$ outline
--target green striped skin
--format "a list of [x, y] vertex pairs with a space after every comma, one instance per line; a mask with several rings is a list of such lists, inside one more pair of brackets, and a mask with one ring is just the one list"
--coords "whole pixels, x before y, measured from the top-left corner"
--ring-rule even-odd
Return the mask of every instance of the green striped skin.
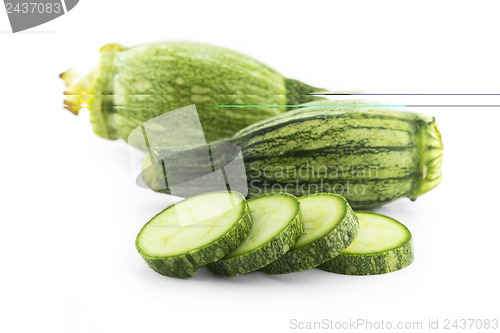
[[[382, 217], [389, 219], [402, 226], [408, 231], [408, 238], [398, 247], [377, 252], [360, 254], [348, 253], [348, 249], [343, 253], [326, 262], [317, 268], [330, 272], [349, 275], [376, 275], [383, 274], [399, 270], [408, 266], [414, 261], [414, 255], [413, 244], [411, 234], [406, 227], [394, 220], [384, 216]], [[366, 212], [356, 212], [356, 214], [367, 214], [378, 215], [378, 214]]]
[[[321, 104], [354, 104], [354, 101], [328, 101], [311, 103], [306, 107], [279, 115], [249, 126], [235, 134], [228, 141], [240, 146], [246, 166], [246, 179], [250, 197], [272, 192], [285, 192], [298, 196], [314, 193], [329, 192], [344, 196], [355, 209], [377, 207], [399, 198], [408, 197], [413, 200], [438, 185], [441, 179], [443, 145], [434, 119], [415, 113], [390, 110], [373, 107], [326, 107]], [[145, 169], [142, 176], [146, 185], [159, 192], [170, 193], [163, 175], [156, 172], [156, 168], [148, 168], [151, 162], [145, 160]], [[185, 178], [190, 179], [191, 175], [200, 175], [197, 165], [204, 165], [202, 160], [188, 162], [178, 160], [178, 167], [185, 172]], [[223, 161], [213, 163], [224, 165]], [[189, 153], [190, 157], [198, 155]]]
[[[235, 256], [228, 255], [224, 258], [213, 263], [207, 266], [211, 271], [219, 275], [228, 276], [233, 276], [243, 274], [257, 270], [264, 267], [282, 256], [294, 245], [296, 241], [303, 233], [303, 221], [299, 202], [295, 199], [297, 210], [296, 208], [295, 218], [270, 241], [260, 245], [257, 249]], [[275, 197], [275, 194], [268, 195], [264, 195], [248, 200], [248, 203], [251, 209], [253, 200], [265, 200], [265, 198], [270, 196]], [[279, 194], [282, 196], [287, 194]]]
[[310, 103], [311, 107], [305, 107], [276, 116], [249, 126], [232, 136], [229, 141], [240, 146], [244, 157], [249, 187], [249, 197], [270, 192], [287, 192], [297, 196], [321, 192], [331, 192], [344, 196], [355, 209], [376, 207], [402, 197], [408, 197], [414, 200], [419, 196], [438, 185], [441, 179], [442, 141], [434, 119], [415, 113], [389, 110], [375, 107], [330, 107], [321, 105], [344, 104], [353, 105], [353, 101], [322, 101]]
[[169, 207], [155, 216], [142, 228], [137, 237], [136, 242], [136, 248], [149, 267], [160, 274], [177, 278], [189, 278], [195, 275], [196, 270], [200, 267], [220, 259], [235, 249], [247, 236], [251, 230], [252, 222], [248, 205], [244, 200], [240, 219], [233, 226], [228, 232], [211, 242], [188, 252], [172, 256], [155, 256], [148, 253], [141, 247], [140, 240], [141, 235], [147, 226], [158, 216], [168, 209], [174, 209], [175, 205]]
[[[358, 221], [353, 211], [344, 198], [339, 196], [345, 203], [345, 211], [341, 222], [338, 224], [324, 236], [310, 243], [304, 245], [298, 248], [293, 248], [280, 258], [267, 266], [260, 270], [269, 274], [283, 274], [302, 271], [315, 267], [333, 258], [339, 254], [351, 244], [356, 237], [359, 227]], [[309, 197], [330, 195], [335, 196], [335, 194], [316, 194]], [[308, 218], [304, 214], [304, 219]]]
[[[240, 108], [213, 107], [217, 105], [281, 105], [302, 103], [322, 98], [304, 94], [319, 90], [297, 81], [287, 79], [276, 71], [252, 58], [231, 50], [206, 44], [180, 41], [171, 41], [127, 48], [116, 44], [108, 44], [101, 49], [102, 55], [98, 68], [88, 76], [87, 81], [71, 82], [70, 75], [66, 75], [68, 83], [67, 95], [91, 95], [88, 101], [85, 96], [68, 96], [65, 103], [72, 112], [78, 113], [81, 102], [89, 103], [90, 119], [95, 133], [103, 138], [127, 140], [130, 133], [144, 122], [169, 111], [195, 104], [199, 114], [205, 137], [208, 142], [217, 140], [230, 135], [250, 124], [286, 111], [286, 107]], [[88, 81], [92, 81], [90, 91], [86, 92]]]
[[413, 246], [411, 240], [403, 246], [386, 253], [379, 253], [371, 255], [366, 255], [362, 256], [356, 255], [339, 255], [323, 264], [318, 266], [319, 269], [330, 272], [348, 275], [376, 275], [383, 274], [399, 270], [408, 266], [413, 262], [414, 258]]

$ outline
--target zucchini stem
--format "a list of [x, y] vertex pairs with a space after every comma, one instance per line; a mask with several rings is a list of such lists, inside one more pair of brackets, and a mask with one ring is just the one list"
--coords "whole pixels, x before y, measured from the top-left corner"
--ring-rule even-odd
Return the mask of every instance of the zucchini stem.
[[74, 115], [78, 115], [81, 108], [89, 105], [87, 103], [90, 97], [90, 91], [96, 75], [96, 69], [87, 75], [81, 75], [72, 69], [60, 74], [60, 77], [64, 82], [67, 88], [67, 90], [63, 93], [67, 96], [64, 101], [65, 106], [64, 108], [68, 110], [74, 114]]
[[442, 177], [441, 170], [443, 154], [443, 145], [440, 132], [439, 131], [434, 117], [430, 122], [426, 123], [420, 130], [418, 139], [420, 147], [419, 151], [421, 164], [420, 167], [420, 175], [414, 191], [410, 197], [410, 199], [414, 201], [419, 196], [436, 187], [440, 182]]

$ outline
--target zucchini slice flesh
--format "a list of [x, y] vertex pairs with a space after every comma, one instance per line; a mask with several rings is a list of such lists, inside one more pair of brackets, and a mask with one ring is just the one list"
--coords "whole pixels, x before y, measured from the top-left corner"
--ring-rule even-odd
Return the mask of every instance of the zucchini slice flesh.
[[315, 267], [331, 259], [340, 253], [351, 244], [357, 234], [359, 226], [358, 221], [354, 213], [345, 199], [339, 195], [328, 193], [322, 193], [298, 198], [301, 206], [304, 223], [304, 234], [297, 241], [290, 251], [280, 258], [262, 269], [263, 272], [274, 274], [280, 274], [300, 271]]
[[411, 233], [403, 224], [391, 218], [379, 214], [367, 212], [356, 212], [360, 223], [360, 230], [354, 242], [344, 251], [338, 256], [318, 267], [323, 270], [336, 273], [351, 275], [372, 275], [388, 273], [401, 269], [412, 263], [414, 256]]
[[247, 238], [232, 252], [221, 260], [208, 265], [208, 268], [216, 274], [227, 276], [232, 276], [246, 273], [257, 270], [269, 264], [282, 256], [292, 247], [303, 232], [303, 221], [301, 213], [300, 204], [295, 196], [288, 194], [270, 194], [256, 197], [248, 201], [253, 223], [252, 228]]
[[142, 229], [139, 233], [136, 240], [136, 247], [138, 251], [151, 268], [161, 274], [181, 278], [192, 277], [198, 267], [220, 259], [237, 247], [246, 237], [250, 230], [252, 222], [246, 201], [241, 193], [228, 191], [217, 191], [203, 194], [189, 198], [169, 207], [151, 219]]

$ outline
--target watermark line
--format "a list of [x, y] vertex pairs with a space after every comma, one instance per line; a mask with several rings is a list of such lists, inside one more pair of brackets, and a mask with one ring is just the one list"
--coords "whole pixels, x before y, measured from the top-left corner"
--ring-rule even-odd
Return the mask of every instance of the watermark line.
[[500, 107], [500, 105], [463, 105], [460, 104], [456, 105], [406, 105], [406, 107]]
[[315, 107], [319, 106], [324, 107], [406, 107], [406, 105], [214, 105], [214, 107], [298, 107], [296, 108], [303, 107]]
[[61, 0], [61, 3], [64, 13], [68, 13], [67, 12], [66, 4], [64, 0]]
[[500, 96], [500, 93], [309, 93], [305, 95], [309, 95], [319, 96], [326, 95], [368, 95], [379, 96], [377, 95], [384, 96], [388, 95], [401, 96]]
[[413, 107], [435, 107], [433, 108], [443, 107], [447, 108], [452, 107], [479, 107], [483, 108], [496, 107], [500, 107], [500, 105], [494, 105], [476, 104], [472, 105], [466, 104], [451, 104], [447, 105], [435, 104], [427, 104], [429, 105], [421, 104], [410, 104], [406, 105], [214, 105], [214, 107], [224, 107], [239, 108], [246, 107], [244, 108], [255, 107], [293, 107], [297, 108], [316, 107], [320, 106], [321, 107], [396, 107], [400, 108]]

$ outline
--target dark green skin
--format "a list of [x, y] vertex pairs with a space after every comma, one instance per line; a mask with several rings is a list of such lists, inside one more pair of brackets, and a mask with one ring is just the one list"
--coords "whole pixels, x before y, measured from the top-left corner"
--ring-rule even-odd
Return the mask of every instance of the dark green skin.
[[249, 188], [249, 197], [263, 193], [284, 191], [299, 196], [313, 193], [330, 192], [344, 196], [353, 208], [373, 208], [402, 197], [408, 197], [414, 200], [419, 196], [438, 185], [441, 179], [442, 141], [433, 119], [415, 113], [390, 110], [379, 108], [321, 106], [324, 104], [352, 104], [357, 102], [347, 101], [312, 102], [310, 107], [305, 107], [251, 125], [232, 136], [229, 141], [240, 146], [244, 157]]
[[[240, 147], [246, 167], [246, 175], [242, 175], [248, 183], [248, 197], [253, 197], [264, 193], [285, 192], [298, 196], [326, 192], [334, 193], [344, 196], [352, 207], [356, 209], [377, 207], [402, 197], [416, 198], [440, 183], [443, 145], [434, 120], [416, 113], [389, 110], [380, 108], [348, 107], [333, 107], [321, 105], [330, 103], [345, 104], [353, 101], [312, 102], [311, 107], [306, 107], [279, 115], [249, 126], [226, 140]], [[199, 177], [198, 164], [206, 163], [191, 158], [197, 154], [189, 154], [190, 160], [177, 160], [178, 167], [185, 180]], [[144, 172], [143, 180], [151, 189], [169, 194], [169, 187], [161, 187], [163, 175], [153, 172]], [[224, 156], [221, 161], [213, 160], [215, 165], [223, 165], [232, 159]], [[299, 174], [300, 170], [312, 170], [313, 172]], [[209, 188], [212, 184], [198, 184]]]
[[[303, 219], [300, 210], [300, 206], [298, 206], [298, 212], [294, 220], [271, 241], [260, 248], [245, 254], [234, 257], [224, 258], [207, 266], [211, 271], [219, 275], [226, 276], [233, 276], [247, 273], [258, 270], [264, 267], [283, 256], [292, 247], [303, 232]], [[261, 198], [258, 197], [250, 200]]]
[[[136, 240], [136, 248], [146, 262], [152, 269], [160, 274], [177, 278], [189, 278], [194, 276], [198, 268], [218, 260], [222, 258], [234, 250], [247, 236], [251, 229], [252, 222], [248, 206], [245, 202], [245, 211], [238, 223], [227, 233], [211, 243], [190, 252], [175, 256], [163, 257], [152, 257], [142, 252]], [[168, 209], [174, 206], [170, 206]]]
[[318, 268], [325, 271], [348, 275], [376, 275], [383, 274], [399, 270], [408, 266], [413, 262], [414, 258], [413, 248], [411, 239], [399, 248], [382, 252], [371, 254], [341, 254], [319, 266]]
[[414, 253], [411, 233], [406, 227], [399, 222], [391, 218], [370, 212], [357, 212], [359, 218], [365, 215], [377, 216], [389, 221], [393, 224], [403, 228], [406, 236], [400, 243], [392, 248], [387, 248], [381, 251], [364, 253], [358, 253], [350, 252], [348, 249], [331, 260], [319, 266], [320, 269], [330, 272], [349, 275], [374, 275], [383, 274], [399, 270], [411, 264], [414, 259]]
[[359, 229], [359, 223], [354, 213], [348, 205], [344, 219], [330, 233], [319, 239], [296, 250], [291, 250], [282, 257], [260, 270], [269, 274], [282, 274], [303, 271], [317, 266], [333, 258], [339, 254], [353, 242]]

